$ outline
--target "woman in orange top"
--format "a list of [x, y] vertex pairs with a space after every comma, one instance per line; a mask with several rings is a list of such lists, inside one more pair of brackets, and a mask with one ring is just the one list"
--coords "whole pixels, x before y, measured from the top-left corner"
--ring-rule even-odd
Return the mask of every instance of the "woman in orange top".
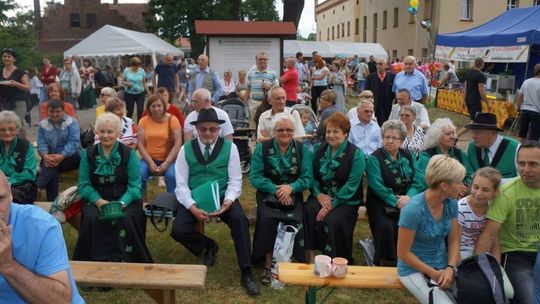
[[145, 189], [147, 180], [150, 175], [161, 176], [165, 176], [167, 192], [173, 192], [175, 188], [175, 175], [174, 162], [182, 144], [182, 127], [176, 117], [167, 112], [167, 103], [156, 94], [150, 96], [146, 104], [145, 109], [149, 115], [144, 117], [139, 121], [138, 138], [138, 146], [139, 152], [142, 158], [140, 162], [140, 171], [143, 190]]
[[41, 103], [39, 110], [40, 116], [40, 120], [48, 117], [48, 109], [47, 105], [49, 100], [58, 100], [63, 101], [65, 114], [66, 114], [78, 120], [75, 110], [72, 104], [65, 101], [65, 94], [63, 89], [60, 84], [56, 83], [52, 83], [47, 86], [47, 102]]

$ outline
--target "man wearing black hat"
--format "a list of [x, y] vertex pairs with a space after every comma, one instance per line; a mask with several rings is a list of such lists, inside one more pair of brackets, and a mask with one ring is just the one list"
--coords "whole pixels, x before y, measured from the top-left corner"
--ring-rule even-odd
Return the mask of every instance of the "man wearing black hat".
[[[198, 221], [205, 221], [212, 217], [220, 217], [231, 229], [239, 266], [242, 274], [241, 284], [250, 295], [256, 295], [260, 293], [260, 286], [253, 280], [250, 261], [251, 249], [248, 221], [238, 200], [241, 193], [242, 179], [238, 149], [233, 142], [218, 136], [221, 125], [224, 121], [219, 119], [214, 108], [200, 110], [196, 121], [191, 122], [196, 128], [199, 136], [188, 142], [181, 148], [176, 161], [176, 198], [180, 202], [173, 225], [171, 236], [194, 254], [202, 257], [203, 264], [209, 267], [213, 266], [219, 247], [215, 241], [195, 230], [193, 225]], [[197, 202], [193, 199], [191, 190], [192, 190], [210, 180], [218, 180], [221, 205], [219, 210], [209, 214], [197, 206]]]
[[499, 170], [503, 178], [503, 183], [509, 179], [517, 176], [516, 163], [516, 153], [520, 144], [516, 140], [502, 136], [498, 133], [504, 130], [497, 127], [497, 120], [495, 114], [489, 113], [478, 113], [472, 123], [465, 125], [466, 129], [472, 130], [472, 141], [468, 144], [467, 154], [472, 166], [475, 171], [480, 168], [490, 166]]

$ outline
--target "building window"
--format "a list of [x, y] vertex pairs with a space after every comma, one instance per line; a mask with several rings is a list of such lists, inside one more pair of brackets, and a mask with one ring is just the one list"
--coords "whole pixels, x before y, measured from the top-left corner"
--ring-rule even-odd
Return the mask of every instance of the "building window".
[[71, 14], [70, 15], [70, 27], [80, 27], [80, 15], [78, 14], [73, 13]]
[[412, 56], [413, 54], [413, 49], [408, 49], [407, 54], [407, 55]]
[[472, 18], [473, 0], [461, 0], [461, 20], [472, 20]]
[[350, 21], [347, 21], [347, 36], [350, 37]]
[[355, 21], [355, 35], [359, 35], [359, 18], [356, 18]]
[[533, 4], [534, 5], [540, 5], [540, 0], [535, 0]]
[[345, 37], [345, 23], [342, 23], [341, 26], [341, 37]]
[[337, 37], [339, 40], [340, 36], [340, 26], [338, 23], [337, 28]]
[[325, 19], [325, 14], [323, 14], [323, 19]]
[[332, 27], [332, 40], [336, 39], [335, 38], [335, 29], [333, 25]]
[[399, 9], [400, 8], [396, 7], [394, 8], [393, 25], [394, 29], [395, 28], [399, 26], [398, 23], [399, 25]]
[[508, 0], [507, 3], [507, 9], [518, 8], [519, 6], [519, 0]]
[[377, 13], [374, 13], [373, 16], [373, 22], [372, 20], [373, 26], [373, 42], [376, 43], [377, 41], [377, 36], [378, 18]]
[[335, 15], [335, 8], [333, 11], [333, 15]]
[[345, 10], [345, 6], [343, 4], [342, 9], [344, 12]]
[[317, 36], [317, 40], [320, 41], [321, 41], [321, 31], [319, 31]]
[[387, 27], [387, 12], [385, 9], [383, 12], [382, 27], [382, 29], [386, 29]]
[[409, 16], [409, 20], [408, 23], [410, 24], [414, 24], [416, 19], [416, 16], [413, 15], [409, 13], [408, 16]]
[[397, 58], [398, 56], [397, 50], [392, 50], [392, 58], [389, 60], [393, 60]]
[[89, 13], [86, 15], [87, 23], [87, 27], [95, 27], [97, 24], [97, 17], [95, 13]]
[[366, 43], [367, 41], [367, 16], [364, 16], [363, 19], [363, 42]]
[[330, 28], [327, 28], [327, 41], [331, 40], [330, 39]]

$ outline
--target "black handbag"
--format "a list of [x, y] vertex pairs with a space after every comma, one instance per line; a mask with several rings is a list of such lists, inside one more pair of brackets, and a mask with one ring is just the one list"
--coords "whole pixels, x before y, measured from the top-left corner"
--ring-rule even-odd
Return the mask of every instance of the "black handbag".
[[263, 199], [263, 203], [267, 205], [268, 207], [283, 210], [287, 210], [289, 211], [294, 209], [295, 207], [295, 203], [294, 196], [292, 202], [290, 205], [285, 205], [280, 202], [276, 195], [272, 194], [267, 194]]
[[[169, 220], [175, 217], [177, 208], [179, 204], [174, 193], [162, 193], [152, 202], [147, 205], [145, 209], [145, 215], [149, 218], [152, 225], [160, 232], [162, 232], [166, 230], [168, 226]], [[163, 222], [164, 228], [159, 228], [158, 225]]]
[[24, 184], [15, 185], [11, 185], [11, 189], [13, 198], [13, 202], [17, 203], [28, 204], [33, 204], [37, 196], [37, 185], [33, 182], [22, 183]]
[[400, 210], [399, 208], [386, 205], [384, 206], [384, 210], [386, 214], [386, 215], [394, 219], [398, 219], [400, 214]]

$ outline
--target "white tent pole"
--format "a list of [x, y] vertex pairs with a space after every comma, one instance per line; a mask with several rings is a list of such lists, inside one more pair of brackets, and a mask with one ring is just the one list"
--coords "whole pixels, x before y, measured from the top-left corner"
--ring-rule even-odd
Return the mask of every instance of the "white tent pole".
[[152, 52], [152, 61], [153, 67], [156, 67], [157, 66], [157, 62], [156, 53], [154, 52]]

